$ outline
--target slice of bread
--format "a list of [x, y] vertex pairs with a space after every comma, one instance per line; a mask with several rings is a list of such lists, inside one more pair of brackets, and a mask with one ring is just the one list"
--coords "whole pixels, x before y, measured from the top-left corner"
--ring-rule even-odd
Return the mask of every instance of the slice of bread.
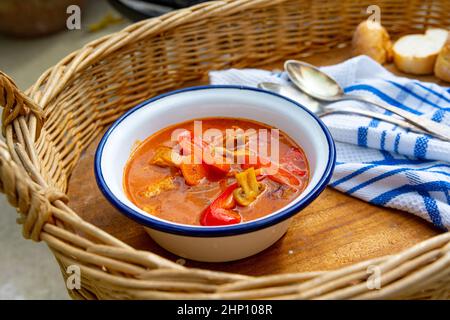
[[407, 73], [419, 75], [432, 74], [433, 72], [436, 59], [446, 40], [448, 32], [442, 29], [430, 29], [424, 34], [407, 35], [397, 40], [393, 47], [394, 58], [394, 62], [397, 68], [402, 71]]
[[445, 81], [450, 82], [450, 33], [449, 31], [446, 43], [437, 58], [434, 70], [436, 77], [437, 77]]
[[425, 35], [427, 37], [436, 41], [437, 41], [438, 45], [442, 45], [441, 46], [446, 42], [448, 35], [448, 31], [444, 29], [434, 28], [426, 30]]

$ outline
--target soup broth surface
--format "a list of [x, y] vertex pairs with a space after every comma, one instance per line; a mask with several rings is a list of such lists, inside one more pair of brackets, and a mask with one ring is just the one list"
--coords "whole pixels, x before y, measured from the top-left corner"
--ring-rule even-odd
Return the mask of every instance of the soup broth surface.
[[[194, 119], [164, 129], [156, 133], [139, 143], [131, 155], [124, 169], [124, 187], [127, 197], [137, 206], [151, 215], [173, 222], [190, 225], [201, 225], [201, 217], [204, 212], [225, 190], [236, 182], [235, 174], [243, 171], [253, 166], [234, 163], [229, 165], [229, 172], [222, 175], [209, 176], [202, 179], [195, 185], [189, 185], [179, 167], [153, 164], [158, 148], [173, 148], [177, 146], [177, 141], [173, 141], [173, 132], [177, 129], [183, 129], [194, 133]], [[294, 185], [286, 184], [266, 176], [257, 176], [262, 191], [251, 204], [244, 206], [237, 204], [231, 209], [240, 216], [240, 222], [250, 221], [270, 214], [287, 205], [302, 193], [309, 181], [309, 170], [307, 160], [301, 148], [283, 132], [279, 131], [278, 149], [281, 168], [288, 170], [293, 177], [289, 176], [288, 181], [294, 181]], [[226, 138], [228, 129], [240, 129], [244, 132], [249, 129], [253, 129], [257, 132], [262, 129], [266, 129], [269, 133], [272, 128], [264, 124], [242, 119], [218, 118], [201, 119], [203, 133], [209, 129], [220, 130]], [[226, 141], [218, 142], [213, 139], [214, 143], [207, 141], [213, 145], [227, 149]], [[268, 134], [266, 141], [269, 153], [272, 142]], [[228, 150], [232, 151], [237, 149], [228, 146]], [[292, 160], [282, 163], [286, 157]], [[257, 169], [258, 165], [253, 168]]]

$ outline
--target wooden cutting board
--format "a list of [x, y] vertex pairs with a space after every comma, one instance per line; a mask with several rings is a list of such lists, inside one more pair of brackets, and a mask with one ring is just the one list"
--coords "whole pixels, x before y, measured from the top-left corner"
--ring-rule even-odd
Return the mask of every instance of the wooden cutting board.
[[[328, 270], [371, 258], [392, 254], [398, 252], [441, 232], [429, 223], [411, 214], [385, 208], [377, 207], [329, 188], [327, 188], [313, 203], [295, 217], [286, 235], [269, 248], [255, 256], [234, 262], [220, 263], [201, 263], [187, 260], [185, 266], [255, 275], [311, 271]], [[180, 258], [161, 248], [148, 236], [140, 225], [122, 215], [105, 199], [96, 184], [93, 169], [93, 161], [96, 148], [100, 138], [99, 136], [83, 154], [70, 180], [68, 193], [71, 207], [85, 220], [101, 228], [121, 240], [138, 249], [148, 250], [175, 261]], [[338, 63], [350, 57], [346, 48], [329, 53], [301, 59], [316, 65], [328, 65]], [[266, 67], [267, 69], [282, 68], [282, 61]], [[438, 82], [432, 77], [421, 77], [420, 80]], [[390, 70], [398, 74], [393, 66], [386, 66]], [[189, 85], [205, 84], [205, 82], [190, 83]]]

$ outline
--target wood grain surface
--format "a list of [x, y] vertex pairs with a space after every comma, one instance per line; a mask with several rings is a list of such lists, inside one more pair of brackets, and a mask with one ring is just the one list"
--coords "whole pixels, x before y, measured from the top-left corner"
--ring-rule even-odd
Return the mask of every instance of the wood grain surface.
[[[295, 217], [286, 235], [272, 246], [259, 254], [236, 262], [220, 263], [202, 263], [186, 260], [186, 266], [254, 275], [310, 271], [328, 270], [371, 258], [392, 254], [398, 252], [439, 233], [431, 224], [410, 214], [395, 210], [377, 207], [329, 188], [327, 188], [313, 203]], [[169, 253], [153, 242], [140, 225], [122, 215], [103, 197], [96, 184], [93, 169], [93, 158], [100, 136], [83, 154], [70, 180], [68, 193], [71, 206], [81, 217], [136, 248], [151, 251], [175, 261], [180, 258]], [[301, 59], [316, 65], [328, 65], [340, 62], [348, 58], [349, 54], [347, 49], [341, 49], [333, 52]], [[282, 62], [267, 67], [267, 69], [282, 68]], [[419, 77], [420, 80], [438, 82], [432, 77]], [[203, 82], [191, 83], [183, 86], [208, 83], [206, 78]], [[398, 74], [393, 66], [386, 66], [390, 70]]]

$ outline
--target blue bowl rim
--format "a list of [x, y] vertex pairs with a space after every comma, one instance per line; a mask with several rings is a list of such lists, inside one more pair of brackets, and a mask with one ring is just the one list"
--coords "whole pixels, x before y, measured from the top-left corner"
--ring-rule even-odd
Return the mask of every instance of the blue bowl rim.
[[[94, 164], [94, 171], [97, 184], [104, 196], [124, 215], [149, 228], [173, 234], [195, 237], [215, 237], [230, 236], [252, 232], [269, 227], [293, 216], [316, 199], [325, 188], [330, 180], [333, 172], [336, 160], [336, 153], [334, 141], [328, 129], [318, 117], [302, 105], [297, 102], [276, 93], [257, 88], [235, 85], [204, 85], [185, 88], [172, 91], [156, 96], [145, 101], [132, 108], [116, 120], [110, 127], [103, 136], [96, 150]], [[104, 146], [110, 135], [114, 130], [124, 119], [137, 110], [165, 97], [189, 91], [204, 90], [208, 89], [232, 89], [256, 91], [276, 96], [289, 102], [309, 113], [322, 129], [328, 142], [329, 154], [328, 162], [323, 175], [315, 187], [301, 200], [293, 206], [285, 209], [277, 214], [240, 224], [214, 227], [194, 226], [177, 224], [152, 218], [151, 215], [146, 216], [129, 207], [116, 198], [106, 184], [103, 177], [100, 164]]]

